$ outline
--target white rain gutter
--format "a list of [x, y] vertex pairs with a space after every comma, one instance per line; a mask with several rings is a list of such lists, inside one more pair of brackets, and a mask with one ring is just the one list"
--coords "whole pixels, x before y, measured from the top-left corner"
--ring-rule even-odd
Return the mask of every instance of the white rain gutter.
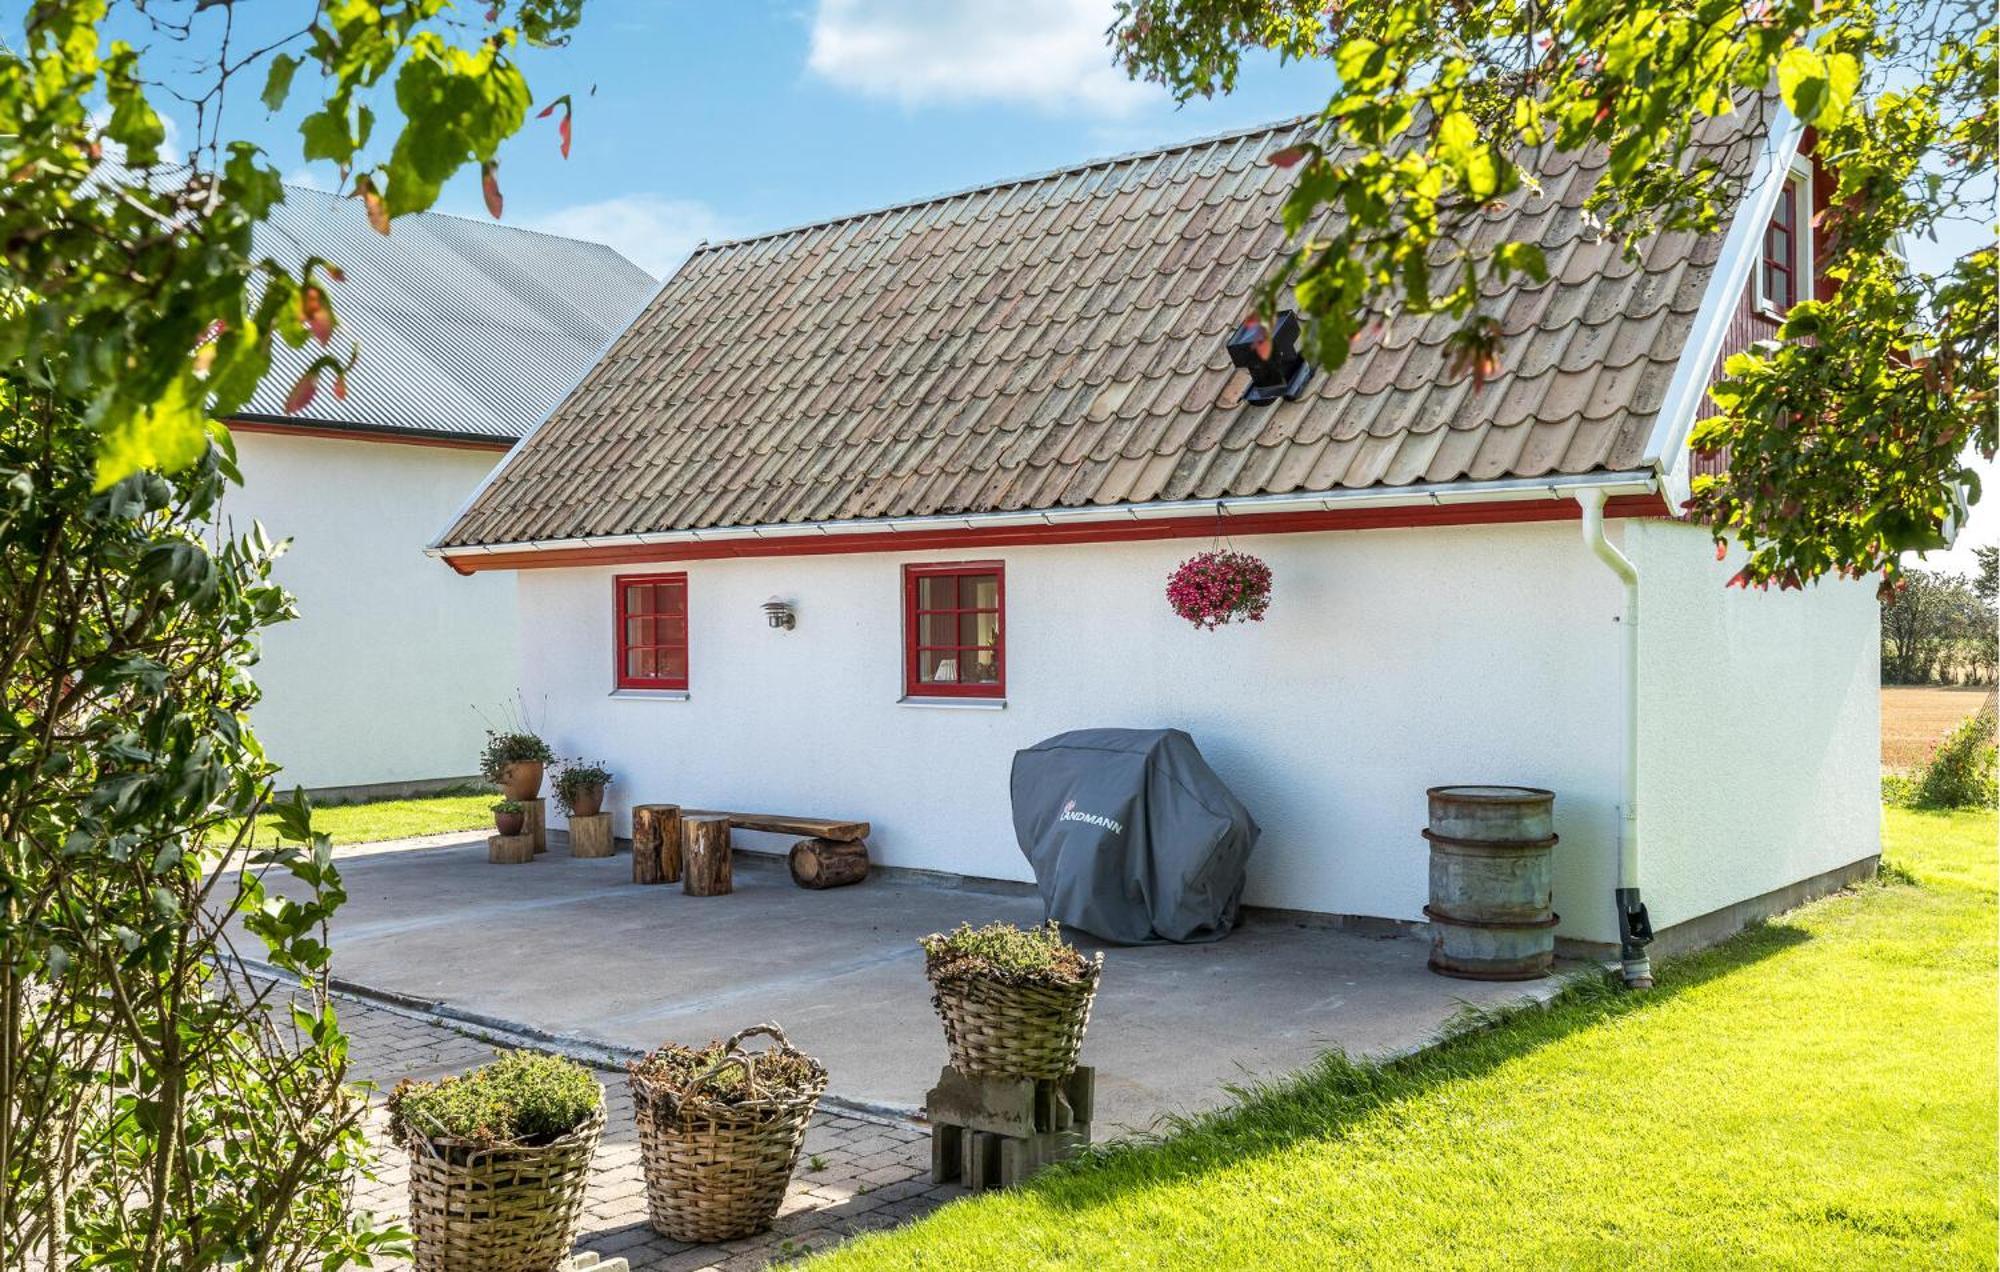
[[1528, 501], [1573, 497], [1585, 490], [1605, 496], [1651, 494], [1658, 490], [1658, 479], [1650, 470], [1472, 482], [1347, 489], [1310, 493], [1062, 508], [1017, 512], [838, 520], [668, 531], [489, 544], [427, 547], [426, 555], [443, 560], [476, 558], [484, 555], [573, 551], [592, 548], [655, 547], [666, 549], [720, 541], [808, 539], [836, 535], [877, 535], [888, 539], [904, 534], [957, 530], [1134, 523], [1178, 517], [1330, 511]]
[[1582, 535], [1587, 546], [1620, 580], [1624, 593], [1624, 648], [1620, 666], [1624, 701], [1621, 816], [1614, 901], [1617, 913], [1623, 979], [1628, 989], [1651, 988], [1654, 979], [1645, 949], [1653, 934], [1640, 891], [1640, 822], [1638, 806], [1639, 706], [1638, 681], [1639, 657], [1639, 577], [1635, 565], [1606, 537], [1604, 513], [1605, 495], [1601, 489], [1584, 488], [1573, 494], [1582, 511]]

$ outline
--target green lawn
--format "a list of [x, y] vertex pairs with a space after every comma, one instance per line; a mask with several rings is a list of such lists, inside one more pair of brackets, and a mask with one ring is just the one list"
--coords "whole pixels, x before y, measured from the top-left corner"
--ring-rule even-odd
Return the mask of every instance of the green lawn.
[[1013, 1193], [957, 1202], [913, 1225], [840, 1248], [815, 1267], [944, 1269], [1066, 1266], [1092, 1269], [1353, 1267], [1993, 1268], [1996, 1242], [1996, 822], [1991, 814], [1889, 811], [1891, 879], [1826, 899], [1705, 953], [1663, 965], [1657, 990], [1643, 996], [1593, 989], [1386, 1069], [1361, 1069], [1330, 1058], [1290, 1086], [1253, 1093], [1239, 1109], [1196, 1123], [1162, 1142], [1116, 1148]]
[[[335, 844], [354, 844], [489, 827], [492, 820], [491, 805], [499, 798], [495, 793], [459, 794], [321, 807], [314, 808], [314, 828], [331, 836]], [[259, 819], [258, 840], [267, 843], [275, 834], [269, 817]]]

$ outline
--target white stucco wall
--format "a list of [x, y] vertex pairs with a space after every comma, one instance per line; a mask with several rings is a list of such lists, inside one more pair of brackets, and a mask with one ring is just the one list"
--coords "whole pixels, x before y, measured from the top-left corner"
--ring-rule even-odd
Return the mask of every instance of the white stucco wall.
[[1640, 799], [1648, 906], [1658, 929], [1872, 856], [1880, 851], [1879, 616], [1874, 581], [1826, 581], [1799, 592], [1748, 591], [1724, 586], [1743, 560], [1717, 561], [1707, 532], [1670, 521], [1629, 522], [1625, 541], [1642, 577]]
[[[1245, 899], [1277, 907], [1417, 920], [1426, 897], [1425, 787], [1453, 781], [1544, 785], [1558, 791], [1557, 904], [1567, 937], [1610, 942], [1620, 757], [1619, 588], [1568, 523], [1255, 537], [1242, 543], [1273, 565], [1277, 597], [1265, 624], [1203, 634], [1172, 617], [1161, 592], [1170, 569], [1202, 544], [1185, 542], [685, 563], [691, 586], [691, 692], [686, 702], [612, 695], [612, 568], [522, 572], [522, 688], [545, 711], [556, 750], [605, 758], [618, 775], [611, 802], [622, 835], [632, 802], [658, 801], [868, 818], [877, 861], [990, 877], [1030, 878], [1012, 836], [1006, 780], [1013, 751], [1068, 728], [1099, 726], [1182, 726], [1264, 826]], [[1724, 592], [1705, 535], [1665, 524], [1628, 532], [1649, 586], [1642, 807], [1650, 807], [1646, 896], [1662, 926], [1872, 853], [1877, 831], [1872, 611], [1845, 588], [1787, 598]], [[1004, 711], [901, 706], [901, 565], [956, 557], [1007, 562], [1008, 704]], [[770, 631], [760, 606], [773, 593], [795, 602], [798, 630]]]
[[501, 573], [463, 577], [422, 553], [424, 547], [500, 457], [495, 451], [240, 432], [235, 435], [246, 484], [230, 492], [223, 512], [240, 530], [259, 520], [273, 537], [294, 540], [275, 573], [298, 598], [300, 618], [267, 631], [256, 675], [264, 694], [252, 720], [269, 754], [286, 769], [282, 781], [312, 788], [461, 776], [475, 773], [484, 727], [478, 709], [491, 714], [514, 697], [517, 662], [515, 580]]

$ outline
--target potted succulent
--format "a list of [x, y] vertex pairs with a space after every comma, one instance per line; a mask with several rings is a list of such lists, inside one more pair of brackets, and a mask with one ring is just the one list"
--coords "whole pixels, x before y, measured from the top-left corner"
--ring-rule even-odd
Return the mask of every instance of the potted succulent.
[[1054, 920], [1031, 929], [1000, 922], [976, 929], [964, 924], [948, 934], [934, 934], [920, 939], [934, 993], [933, 1003], [943, 1023], [952, 1065], [962, 1073], [1058, 1080], [1073, 1072], [1101, 973], [1102, 953], [1089, 959], [1062, 938]]
[[525, 1272], [555, 1269], [567, 1259], [577, 1234], [591, 1163], [604, 1126], [604, 1089], [586, 1069], [571, 1060], [525, 1051], [503, 1052], [497, 1060], [466, 1075], [427, 1082], [404, 1079], [389, 1098], [392, 1137], [409, 1152], [411, 1218], [418, 1272], [445, 1272], [473, 1268]]
[[1262, 622], [1270, 603], [1273, 575], [1268, 565], [1252, 554], [1220, 549], [1200, 553], [1182, 563], [1170, 577], [1165, 594], [1175, 613], [1202, 630], [1214, 630], [1231, 622]]
[[579, 759], [564, 762], [553, 783], [554, 795], [565, 817], [591, 817], [602, 811], [605, 787], [611, 782], [613, 775], [601, 761], [588, 763]]
[[496, 833], [503, 836], [512, 836], [522, 833], [525, 823], [525, 812], [521, 803], [512, 799], [503, 799], [490, 806], [493, 813]]
[[489, 731], [481, 760], [481, 772], [486, 780], [499, 786], [507, 799], [519, 802], [539, 798], [545, 766], [554, 759], [553, 753], [540, 737], [529, 731]]
[[[821, 1063], [793, 1047], [777, 1025], [764, 1023], [699, 1049], [668, 1043], [629, 1066], [651, 1227], [674, 1240], [701, 1243], [731, 1240], [769, 1228], [781, 1204], [809, 1122], [828, 1079]], [[751, 1053], [742, 1046], [754, 1034], [771, 1040], [763, 1050]]]

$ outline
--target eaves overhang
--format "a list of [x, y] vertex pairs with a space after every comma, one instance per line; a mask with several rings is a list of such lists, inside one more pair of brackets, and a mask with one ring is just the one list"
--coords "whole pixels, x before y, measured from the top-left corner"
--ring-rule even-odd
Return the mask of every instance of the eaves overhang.
[[935, 515], [690, 529], [494, 544], [432, 546], [425, 551], [461, 573], [728, 558], [998, 547], [1201, 537], [1216, 534], [1242, 535], [1574, 519], [1581, 515], [1572, 495], [1583, 489], [1603, 490], [1612, 516], [1666, 516], [1657, 475], [1651, 471], [1629, 471], [1189, 500], [1005, 512]]

